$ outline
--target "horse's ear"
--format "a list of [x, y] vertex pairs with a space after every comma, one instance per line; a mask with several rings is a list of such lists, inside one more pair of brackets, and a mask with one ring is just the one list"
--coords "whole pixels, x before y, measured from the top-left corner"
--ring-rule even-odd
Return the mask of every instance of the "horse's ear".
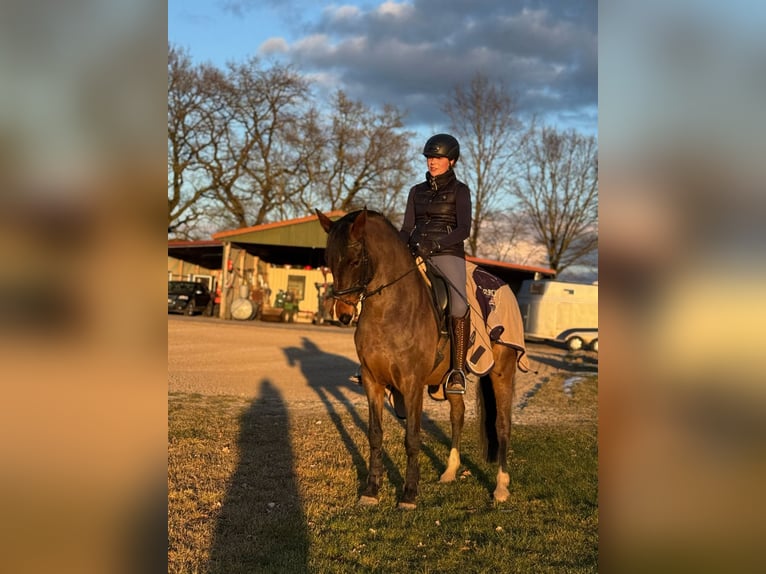
[[367, 211], [366, 206], [361, 212], [355, 219], [351, 227], [349, 235], [350, 239], [354, 241], [360, 241], [363, 236], [367, 218]]
[[318, 219], [324, 230], [325, 230], [328, 234], [332, 225], [332, 221], [318, 209], [315, 209]]

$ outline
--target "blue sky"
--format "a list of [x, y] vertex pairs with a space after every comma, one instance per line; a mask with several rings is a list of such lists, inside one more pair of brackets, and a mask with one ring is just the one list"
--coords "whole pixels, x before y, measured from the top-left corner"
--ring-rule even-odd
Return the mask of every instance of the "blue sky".
[[188, 50], [195, 62], [210, 62], [223, 68], [227, 61], [243, 61], [252, 56], [289, 63], [312, 80], [319, 91], [342, 88], [349, 96], [377, 109], [388, 102], [407, 112], [408, 128], [423, 132], [445, 130], [447, 121], [439, 109], [439, 100], [479, 72], [506, 85], [517, 97], [519, 112], [527, 118], [536, 113], [545, 123], [594, 135], [597, 129], [597, 0], [456, 0], [362, 1], [322, 5], [302, 0], [168, 0], [168, 38], [170, 43]]
[[766, 131], [766, 115], [763, 110], [766, 99], [766, 3], [741, 0], [722, 2], [715, 0], [644, 0], [605, 5], [600, 15], [599, 57], [600, 147], [603, 156], [619, 153], [630, 161], [636, 161], [639, 151], [661, 154], [662, 146], [677, 146], [691, 150], [716, 148], [712, 156], [720, 159], [724, 155], [737, 162], [749, 156], [757, 156], [757, 164], [762, 171], [763, 135]]

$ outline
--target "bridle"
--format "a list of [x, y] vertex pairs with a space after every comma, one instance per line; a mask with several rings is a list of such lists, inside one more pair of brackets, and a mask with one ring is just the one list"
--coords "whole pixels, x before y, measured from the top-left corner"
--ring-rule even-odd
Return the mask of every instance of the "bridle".
[[340, 290], [333, 289], [332, 297], [352, 307], [356, 307], [356, 303], [351, 302], [343, 298], [343, 296], [351, 294], [361, 293], [360, 297], [360, 301], [365, 298], [366, 289], [371, 280], [373, 274], [367, 249], [363, 239], [360, 241], [352, 242], [347, 245], [347, 250], [361, 244], [361, 263], [363, 271], [361, 280], [348, 288]]
[[347, 249], [355, 246], [361, 244], [362, 255], [361, 260], [363, 271], [361, 280], [348, 288], [337, 291], [333, 290], [332, 297], [353, 308], [358, 304], [342, 297], [346, 295], [360, 293], [358, 302], [361, 303], [367, 298], [373, 295], [379, 294], [384, 289], [396, 283], [418, 268], [413, 264], [410, 269], [393, 280], [371, 290], [366, 289], [372, 280], [374, 273], [364, 239], [348, 244]]

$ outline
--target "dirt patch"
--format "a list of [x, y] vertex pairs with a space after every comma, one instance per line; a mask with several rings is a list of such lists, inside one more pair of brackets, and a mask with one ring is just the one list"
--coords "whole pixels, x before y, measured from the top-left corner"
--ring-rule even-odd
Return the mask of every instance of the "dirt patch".
[[[347, 377], [356, 372], [358, 364], [353, 338], [353, 329], [327, 325], [269, 323], [257, 321], [227, 321], [211, 318], [168, 315], [168, 389], [170, 393], [236, 396], [247, 400], [268, 397], [278, 406], [296, 409], [334, 408], [338, 404], [353, 405], [365, 408], [366, 400], [360, 386], [349, 381]], [[516, 381], [515, 405], [522, 419], [525, 403], [544, 385], [554, 382], [562, 387], [561, 392], [566, 392], [563, 382], [574, 376], [595, 376], [598, 368], [597, 353], [587, 351], [569, 352], [565, 349], [551, 345], [528, 342], [527, 347], [531, 368], [529, 373], [518, 374]], [[447, 402], [437, 402], [425, 397], [424, 412], [433, 418], [449, 417]], [[466, 397], [467, 416], [474, 414], [475, 384], [471, 384]]]

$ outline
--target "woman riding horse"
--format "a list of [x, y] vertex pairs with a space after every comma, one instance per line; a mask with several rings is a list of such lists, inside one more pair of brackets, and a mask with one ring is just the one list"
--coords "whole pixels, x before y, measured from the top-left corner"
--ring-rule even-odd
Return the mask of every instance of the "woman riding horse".
[[[386, 388], [391, 388], [401, 395], [406, 413], [405, 441], [407, 466], [400, 508], [414, 508], [420, 476], [418, 459], [424, 387], [439, 386], [450, 368], [446, 353], [449, 341], [442, 337], [436, 315], [432, 310], [431, 294], [398, 230], [382, 215], [365, 209], [348, 214], [334, 222], [317, 210], [319, 222], [328, 234], [325, 256], [333, 275], [336, 317], [347, 325], [361, 303], [354, 339], [361, 366], [361, 380], [368, 403], [369, 474], [359, 504], [377, 504], [384, 471], [382, 456], [382, 419]], [[495, 501], [508, 500], [507, 450], [510, 431], [513, 384], [518, 355], [516, 348], [496, 342], [492, 344], [492, 369], [481, 378], [478, 388], [481, 436], [487, 462], [498, 462], [497, 484], [494, 493]], [[460, 445], [465, 413], [464, 394], [452, 393], [445, 396], [450, 406], [452, 438], [447, 466], [440, 479], [441, 483], [454, 481], [460, 465]]]
[[460, 154], [459, 142], [451, 135], [441, 133], [428, 138], [423, 150], [427, 165], [426, 179], [410, 189], [400, 237], [409, 245], [412, 252], [420, 256], [437, 270], [445, 279], [448, 286], [451, 342], [451, 369], [447, 376], [445, 392], [449, 394], [464, 394], [466, 386], [465, 364], [470, 330], [470, 315], [466, 295], [466, 272], [464, 242], [470, 235], [472, 223], [471, 195], [468, 186], [457, 179], [454, 169]]

